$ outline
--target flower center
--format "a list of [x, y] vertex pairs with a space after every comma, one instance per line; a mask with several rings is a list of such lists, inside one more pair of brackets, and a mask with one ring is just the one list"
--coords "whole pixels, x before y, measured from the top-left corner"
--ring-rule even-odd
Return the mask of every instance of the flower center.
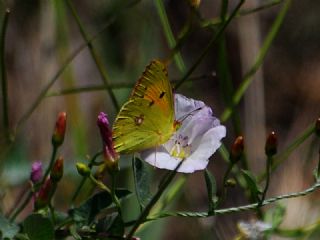
[[191, 155], [191, 146], [192, 145], [188, 144], [188, 136], [183, 136], [180, 134], [178, 135], [174, 135], [171, 139], [169, 143], [166, 147], [171, 156], [178, 158], [184, 159]]

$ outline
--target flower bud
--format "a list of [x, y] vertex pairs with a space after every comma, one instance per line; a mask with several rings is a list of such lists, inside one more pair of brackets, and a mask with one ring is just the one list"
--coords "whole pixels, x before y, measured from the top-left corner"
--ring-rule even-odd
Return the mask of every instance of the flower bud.
[[42, 162], [38, 161], [37, 161], [33, 163], [32, 162], [32, 167], [30, 175], [30, 179], [34, 184], [39, 182], [42, 179], [43, 175]]
[[274, 131], [272, 131], [267, 138], [265, 146], [265, 152], [268, 157], [270, 157], [276, 154], [277, 152], [277, 137]]
[[115, 151], [112, 139], [112, 131], [111, 131], [109, 122], [106, 114], [102, 112], [101, 111], [99, 115], [98, 116], [97, 124], [100, 130], [100, 132], [103, 144], [103, 152], [105, 163], [107, 170], [112, 172], [118, 170], [118, 162], [119, 156], [117, 152]]
[[63, 144], [66, 128], [66, 112], [60, 112], [58, 115], [58, 119], [57, 119], [53, 135], [52, 136], [52, 142], [53, 146], [57, 147]]
[[86, 165], [82, 163], [77, 163], [76, 166], [78, 172], [81, 176], [86, 177], [90, 175], [91, 173], [90, 168]]
[[64, 165], [63, 163], [64, 161], [62, 157], [59, 157], [55, 162], [51, 170], [50, 174], [50, 178], [51, 178], [53, 182], [59, 182], [63, 175], [63, 165]]
[[238, 162], [241, 158], [243, 154], [244, 150], [244, 140], [243, 136], [238, 136], [234, 142], [231, 148], [230, 157], [231, 162], [234, 163]]
[[54, 192], [55, 187], [51, 179], [49, 178], [47, 178], [43, 185], [41, 187], [39, 191], [36, 195], [35, 204], [35, 209], [40, 209], [46, 206], [50, 203], [50, 200]]
[[234, 178], [230, 178], [226, 181], [225, 186], [228, 187], [235, 187], [237, 184], [236, 180]]
[[315, 131], [318, 137], [320, 137], [320, 118], [318, 118], [315, 125]]

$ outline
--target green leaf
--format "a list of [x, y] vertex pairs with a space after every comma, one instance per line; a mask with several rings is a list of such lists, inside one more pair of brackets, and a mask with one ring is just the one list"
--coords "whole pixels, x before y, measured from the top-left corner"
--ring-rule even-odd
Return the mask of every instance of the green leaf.
[[277, 228], [282, 222], [286, 212], [286, 210], [284, 206], [280, 204], [278, 204], [273, 208], [266, 212], [264, 219], [264, 221], [269, 223], [272, 224], [272, 228]]
[[252, 200], [255, 202], [258, 202], [260, 198], [259, 197], [259, 196], [262, 192], [260, 188], [257, 183], [257, 181], [254, 175], [250, 172], [246, 170], [241, 170], [242, 173], [244, 177], [247, 184], [248, 190], [250, 191]]
[[5, 216], [0, 215], [0, 232], [2, 236], [3, 239], [13, 239], [14, 236], [18, 233], [19, 229], [19, 227], [14, 223], [12, 223], [4, 217]]
[[122, 219], [118, 214], [119, 213], [113, 213], [104, 218], [99, 220], [96, 226], [96, 229], [97, 233], [105, 233], [109, 236], [119, 237], [123, 237], [125, 228], [124, 227], [124, 223]]
[[51, 221], [47, 218], [40, 214], [31, 214], [33, 215], [29, 215], [23, 223], [23, 229], [25, 233], [26, 233], [30, 240], [45, 240], [43, 239], [49, 240], [54, 239], [54, 227]]
[[140, 159], [136, 157], [133, 157], [133, 170], [135, 183], [136, 195], [139, 203], [142, 209], [149, 202], [151, 198], [150, 185], [151, 179], [150, 172], [147, 168], [145, 163]]
[[215, 208], [216, 200], [216, 191], [217, 193], [216, 182], [214, 177], [206, 168], [205, 173], [205, 178], [207, 189], [209, 203], [209, 207], [208, 211], [209, 213], [213, 213]]
[[[95, 217], [101, 210], [110, 206], [113, 204], [111, 196], [108, 192], [104, 191], [96, 194], [90, 198], [77, 208], [72, 209], [69, 213], [75, 222], [81, 225], [89, 225], [93, 221]], [[123, 198], [127, 196], [131, 193], [129, 190], [123, 189], [116, 189], [116, 195], [119, 199]]]

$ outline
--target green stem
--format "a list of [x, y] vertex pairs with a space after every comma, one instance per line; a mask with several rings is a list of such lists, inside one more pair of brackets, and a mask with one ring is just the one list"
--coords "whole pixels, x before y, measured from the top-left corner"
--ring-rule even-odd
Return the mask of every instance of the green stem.
[[[278, 5], [284, 1], [282, 0], [272, 0], [268, 2], [257, 7], [246, 9], [241, 10], [236, 14], [235, 18], [237, 18], [261, 11], [272, 7]], [[216, 18], [208, 20], [202, 20], [201, 23], [201, 27], [206, 28], [210, 27], [211, 28], [215, 27], [216, 25], [220, 25], [223, 20], [220, 16], [219, 18]]]
[[[165, 9], [164, 5], [162, 0], [155, 0], [155, 4], [158, 12], [165, 35], [170, 48], [173, 49], [176, 45], [176, 41], [170, 26], [169, 22]], [[177, 66], [181, 73], [185, 73], [186, 69], [185, 65], [180, 52], [175, 52], [174, 57], [175, 62]]]
[[111, 182], [112, 180], [111, 189], [111, 195], [113, 203], [115, 204], [118, 212], [119, 216], [122, 216], [122, 214], [120, 202], [116, 195], [116, 174], [117, 174], [116, 172], [112, 172], [111, 175]]
[[219, 206], [220, 203], [225, 199], [226, 199], [227, 192], [226, 183], [231, 172], [233, 168], [234, 164], [235, 163], [230, 162], [230, 164], [229, 164], [223, 179], [222, 192], [221, 190], [222, 194], [222, 195], [220, 199], [219, 200], [217, 205]]
[[[204, 218], [213, 216], [218, 215], [222, 215], [232, 213], [236, 213], [250, 210], [254, 210], [258, 207], [260, 203], [258, 202], [256, 203], [255, 203], [238, 207], [234, 207], [222, 209], [215, 210], [215, 212], [211, 214], [208, 214], [208, 212], [167, 212], [156, 215], [151, 218], [149, 218], [145, 221], [151, 221], [156, 220], [160, 218], [171, 217], [183, 217], [200, 218]], [[271, 198], [265, 200], [261, 205], [262, 206], [268, 205], [275, 202], [285, 199], [294, 198], [304, 196], [313, 192], [319, 189], [320, 187], [320, 182], [317, 182], [312, 186], [303, 191], [299, 192], [292, 193], [286, 194]]]
[[40, 188], [43, 185], [49, 175], [52, 168], [54, 164], [57, 152], [58, 147], [57, 147], [53, 145], [53, 149], [50, 161], [45, 173], [40, 184]]
[[89, 42], [89, 38], [87, 33], [86, 32], [76, 11], [70, 0], [67, 0], [66, 3], [70, 10], [77, 23], [82, 36], [87, 44], [88, 48], [93, 59], [101, 76], [103, 83], [107, 86], [107, 90], [116, 109], [118, 111], [120, 108], [116, 98], [115, 95], [112, 90], [109, 86], [109, 81], [106, 70], [105, 69], [102, 65], [102, 63], [97, 54], [94, 47], [93, 46], [92, 42]]
[[156, 203], [159, 199], [164, 191], [173, 179], [175, 176], [179, 167], [180, 167], [183, 162], [182, 160], [175, 169], [175, 170], [171, 172], [168, 176], [165, 176], [165, 179], [162, 180], [157, 192], [156, 193], [144, 209], [130, 231], [126, 237], [126, 240], [131, 240], [131, 239], [133, 235], [141, 224], [145, 221], [151, 210]]
[[193, 72], [198, 66], [203, 59], [208, 53], [213, 44], [220, 38], [224, 31], [231, 21], [233, 19], [240, 8], [245, 1], [246, 0], [240, 0], [240, 1], [230, 16], [225, 22], [219, 29], [217, 33], [211, 38], [209, 42], [200, 55], [192, 66], [184, 75], [181, 79], [175, 86], [175, 90], [179, 88], [187, 79]]
[[223, 113], [220, 118], [222, 123], [223, 122], [227, 121], [232, 114], [233, 112], [232, 110], [240, 101], [247, 89], [250, 85], [253, 79], [254, 74], [255, 74], [262, 64], [267, 53], [270, 47], [282, 24], [290, 5], [291, 1], [292, 0], [288, 0], [284, 3], [283, 7], [276, 18], [268, 34], [258, 55], [255, 62], [249, 71], [244, 75], [243, 80], [238, 89], [234, 95], [232, 101], [232, 105], [231, 107], [227, 107]]
[[91, 174], [90, 173], [89, 178], [96, 186], [97, 186], [103, 190], [106, 191], [111, 195], [111, 190], [104, 184], [100, 181], [96, 180], [94, 176]]
[[7, 77], [6, 73], [5, 52], [5, 39], [8, 22], [10, 13], [10, 9], [6, 9], [2, 26], [2, 30], [1, 34], [0, 45], [1, 56], [0, 56], [1, 76], [2, 95], [3, 115], [3, 123], [5, 134], [6, 139], [9, 143], [10, 141], [9, 118], [8, 101], [8, 94]]
[[[86, 181], [87, 177], [82, 177], [82, 179], [73, 195], [71, 200], [71, 204], [75, 204], [74, 203], [80, 192], [83, 186]], [[88, 165], [88, 166], [91, 170], [97, 157], [101, 155], [102, 153], [103, 152], [99, 152], [95, 154], [89, 162]]]
[[21, 207], [18, 207], [16, 211], [14, 213], [9, 219], [10, 219], [10, 222], [13, 222], [16, 218], [24, 209], [28, 204], [34, 193], [31, 190], [28, 195], [20, 206]]
[[270, 156], [267, 157], [266, 175], [266, 183], [260, 200], [259, 207], [262, 206], [263, 201], [264, 202], [268, 188], [269, 188], [270, 177], [272, 162], [272, 157]]
[[49, 203], [48, 207], [51, 215], [51, 219], [54, 226], [56, 222], [56, 220], [54, 210], [54, 209], [51, 203]]

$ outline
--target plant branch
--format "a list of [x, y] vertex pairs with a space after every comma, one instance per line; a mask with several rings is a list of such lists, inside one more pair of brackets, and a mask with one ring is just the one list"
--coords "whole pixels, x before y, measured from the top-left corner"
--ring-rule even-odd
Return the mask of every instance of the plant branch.
[[[219, 215], [241, 212], [250, 210], [254, 210], [259, 206], [259, 202], [251, 204], [242, 206], [215, 210], [212, 214], [208, 214], [208, 212], [174, 212], [167, 212], [159, 214], [147, 219], [146, 221], [151, 221], [156, 220], [160, 218], [171, 217], [183, 217], [200, 218], [204, 218]], [[271, 198], [265, 200], [261, 205], [262, 206], [268, 205], [275, 202], [285, 199], [294, 198], [304, 196], [313, 192], [319, 189], [320, 187], [320, 182], [317, 182], [312, 186], [302, 191], [293, 193], [286, 194]]]

